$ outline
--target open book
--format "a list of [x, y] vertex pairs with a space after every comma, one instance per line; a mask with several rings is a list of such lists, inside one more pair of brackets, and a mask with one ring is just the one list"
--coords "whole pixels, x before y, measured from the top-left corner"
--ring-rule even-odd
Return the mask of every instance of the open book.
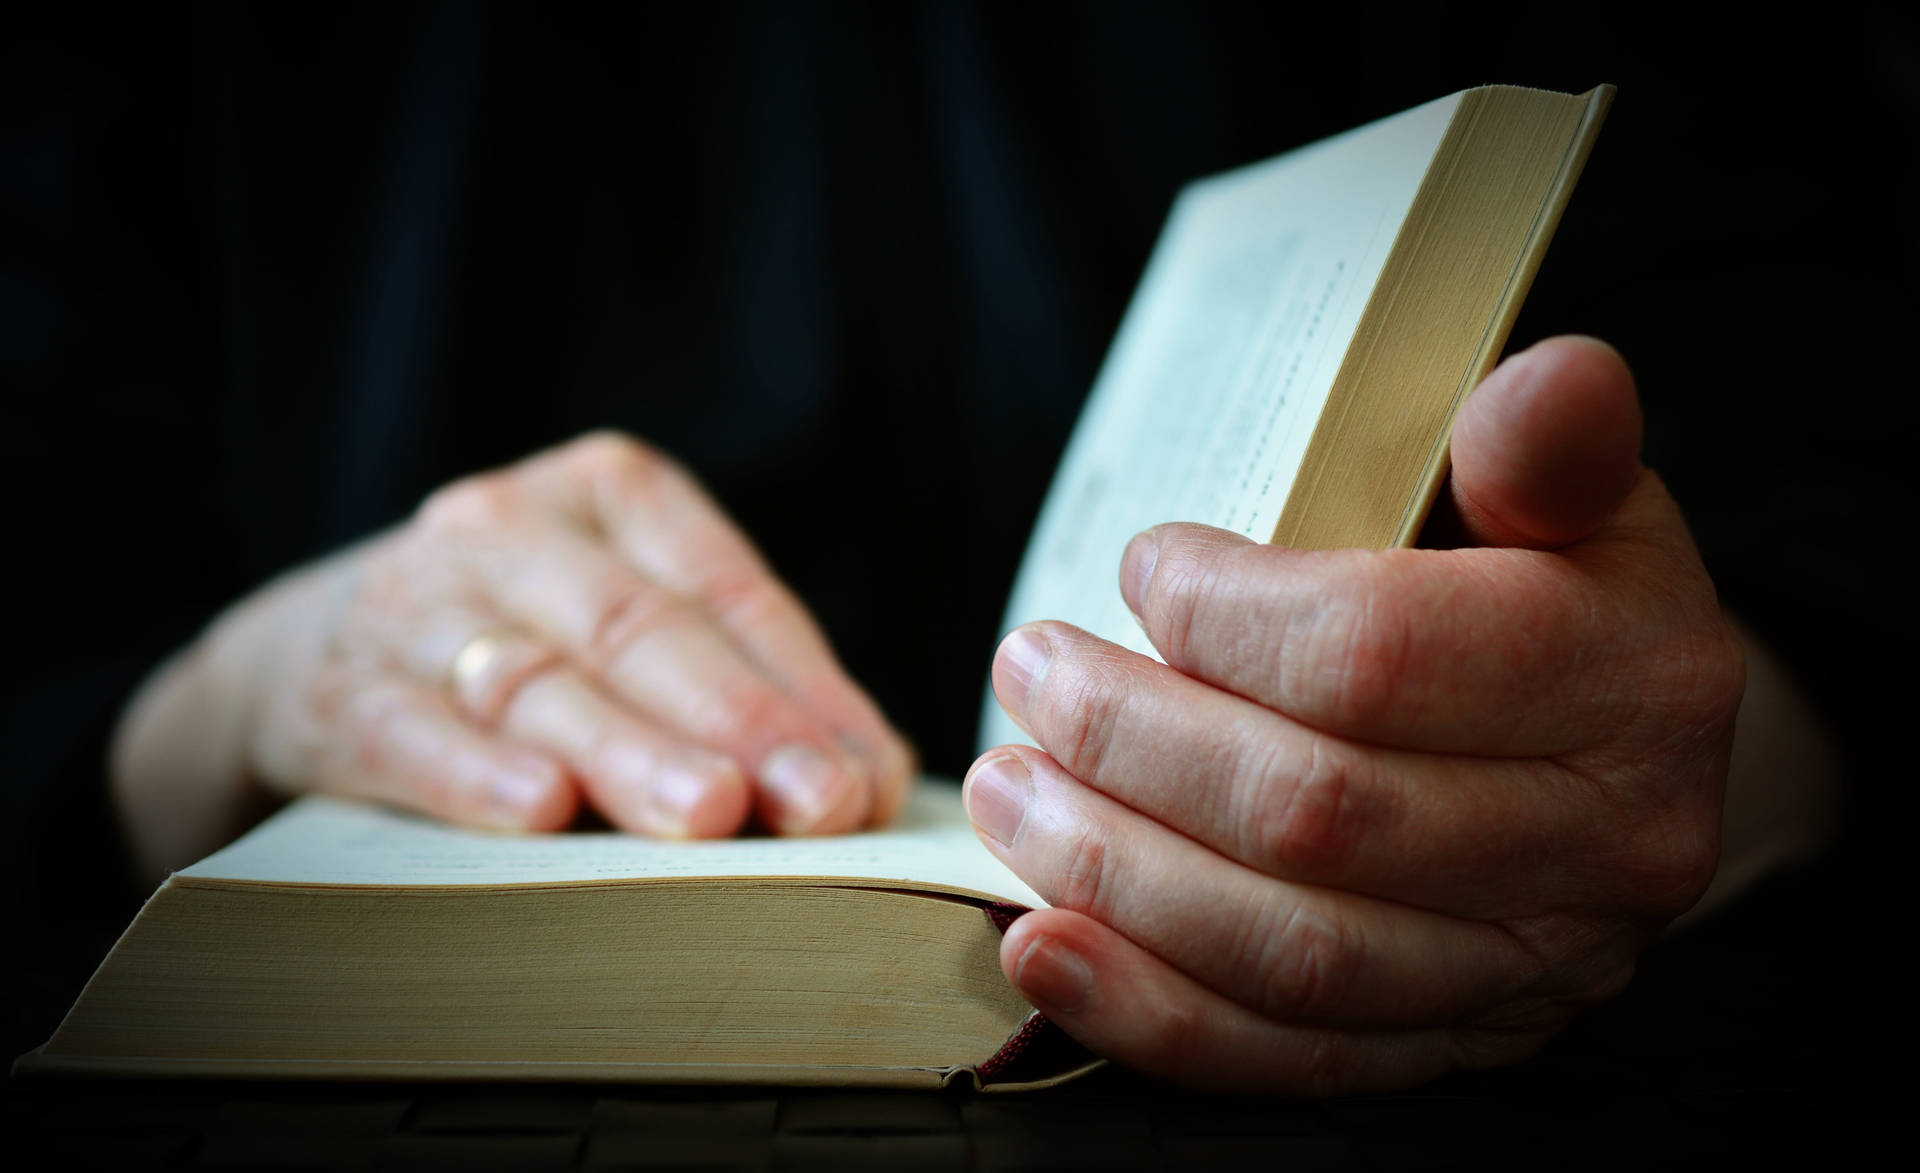
[[[306, 799], [161, 886], [103, 964], [53, 1038], [19, 1064], [22, 1071], [247, 1076], [661, 1080], [931, 1086], [964, 1077], [998, 1089], [1053, 1082], [1089, 1065], [1004, 982], [996, 957], [1003, 928], [1040, 899], [976, 842], [951, 785], [927, 783], [892, 829], [832, 839], [657, 843], [613, 833], [518, 837], [460, 831], [389, 811]], [[1196, 520], [1303, 547], [1410, 544], [1446, 475], [1446, 435], [1458, 405], [1496, 359], [1604, 116], [1610, 88], [1577, 96], [1490, 86], [1457, 94], [1263, 163], [1192, 184], [1179, 199], [1056, 476], [1008, 607], [1008, 624], [1055, 617], [1150, 654], [1115, 585], [1120, 554], [1131, 534], [1161, 521]], [[1021, 737], [989, 699], [981, 748]]]
[[49, 1045], [22, 1061], [25, 1070], [252, 1077], [599, 1079], [935, 1086], [968, 1075], [997, 1087], [1050, 1079], [1090, 1065], [1091, 1057], [1024, 1025], [1031, 1011], [999, 972], [1000, 930], [1039, 898], [978, 843], [948, 784], [926, 783], [887, 832], [820, 838], [660, 842], [612, 831], [522, 837], [460, 830], [394, 811], [314, 797], [298, 802], [229, 847], [169, 878], [113, 950]]

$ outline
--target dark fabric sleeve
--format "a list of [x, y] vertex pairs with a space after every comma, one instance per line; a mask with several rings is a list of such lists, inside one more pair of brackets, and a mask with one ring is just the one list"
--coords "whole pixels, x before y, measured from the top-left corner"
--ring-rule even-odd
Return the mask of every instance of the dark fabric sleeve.
[[3, 612], [10, 617], [4, 685], [4, 862], [8, 936], [23, 958], [9, 1036], [43, 1030], [139, 902], [105, 799], [105, 744], [118, 712], [139, 678], [205, 621], [230, 583], [229, 536], [206, 485], [213, 435], [197, 388], [202, 276], [194, 246], [200, 226], [186, 182], [191, 136], [182, 118], [191, 93], [179, 74], [160, 67], [177, 37], [128, 13], [124, 40], [90, 41], [43, 12], [20, 20], [1, 37], [6, 176], [0, 199], [6, 246], [0, 278], [0, 355], [6, 388], [5, 427], [0, 429], [0, 498], [8, 503]]

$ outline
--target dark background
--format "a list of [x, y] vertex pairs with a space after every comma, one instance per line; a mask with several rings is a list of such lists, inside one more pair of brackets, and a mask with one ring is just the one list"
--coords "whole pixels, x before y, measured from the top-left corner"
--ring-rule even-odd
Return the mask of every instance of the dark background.
[[1920, 69], [1910, 17], [1826, 10], [1814, 24], [1636, 18], [1605, 6], [1442, 14], [1428, 5], [743, 5], [637, 8], [623, 16], [561, 6], [66, 7], [0, 17], [0, 368], [4, 373], [6, 875], [13, 1051], [39, 1043], [134, 906], [100, 801], [103, 739], [133, 683], [223, 606], [274, 573], [402, 518], [435, 485], [602, 425], [628, 429], [675, 453], [707, 481], [820, 617], [852, 670], [943, 774], [965, 770], [1000, 609], [1053, 463], [1178, 186], [1476, 83], [1619, 87], [1619, 96], [1511, 344], [1572, 330], [1610, 339], [1634, 365], [1648, 407], [1648, 456], [1685, 506], [1727, 603], [1782, 651], [1846, 746], [1856, 810], [1847, 841], [1822, 867], [1775, 884], [1724, 923], [1715, 961], [1659, 953], [1612, 1022], [1698, 1025], [1663, 1045], [1709, 1064], [1765, 1055], [1772, 1070], [1832, 1081], [1872, 1031], [1868, 980], [1897, 904], [1882, 835], [1902, 783], [1913, 642], [1897, 572], [1909, 537], [1897, 419], [1913, 392]]

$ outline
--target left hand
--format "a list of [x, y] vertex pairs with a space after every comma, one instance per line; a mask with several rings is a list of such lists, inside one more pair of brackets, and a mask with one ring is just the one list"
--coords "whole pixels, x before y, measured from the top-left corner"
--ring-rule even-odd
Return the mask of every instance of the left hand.
[[1002, 968], [1033, 1005], [1100, 1054], [1192, 1084], [1323, 1095], [1407, 1086], [1452, 1069], [1510, 1062], [1531, 1053], [1579, 1009], [1619, 991], [1651, 937], [1698, 898], [1714, 871], [1732, 725], [1742, 692], [1743, 658], [1674, 501], [1638, 459], [1640, 417], [1631, 375], [1615, 351], [1588, 339], [1555, 339], [1505, 361], [1467, 402], [1456, 427], [1449, 501], [1466, 548], [1309, 552], [1262, 545], [1198, 525], [1163, 525], [1136, 537], [1122, 560], [1122, 589], [1166, 665], [1056, 622], [1030, 624], [1010, 634], [997, 652], [992, 681], [1001, 704], [1042, 747], [990, 750], [970, 770], [965, 801], [984, 842], [1054, 906], [1019, 918], [1003, 940]]

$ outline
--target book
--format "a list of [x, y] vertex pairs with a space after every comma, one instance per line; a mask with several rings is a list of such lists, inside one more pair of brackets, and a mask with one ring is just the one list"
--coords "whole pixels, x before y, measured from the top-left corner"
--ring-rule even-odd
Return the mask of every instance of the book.
[[997, 965], [1000, 931], [1040, 898], [979, 845], [950, 783], [919, 785], [898, 821], [881, 834], [663, 842], [611, 831], [519, 836], [459, 829], [383, 808], [317, 797], [300, 800], [218, 853], [169, 877], [117, 943], [51, 1041], [20, 1062], [22, 1072], [257, 1077], [658, 1081], [936, 1087], [960, 1078], [999, 1089], [1052, 1081], [1093, 1064], [1092, 1056], [1043, 1035]]
[[[1133, 534], [1167, 521], [1201, 522], [1296, 548], [1382, 548], [1413, 543], [1446, 477], [1450, 424], [1466, 396], [1495, 364], [1612, 101], [1611, 85], [1577, 95], [1490, 85], [1464, 91], [1269, 160], [1192, 183], [1178, 197], [1053, 478], [1009, 599], [1002, 631], [1038, 619], [1061, 619], [1134, 651], [1158, 658], [1117, 588], [1120, 555]], [[988, 694], [980, 727], [982, 747], [1028, 740]]]
[[[611, 832], [510, 836], [452, 829], [393, 811], [307, 797], [161, 886], [99, 968], [52, 1039], [17, 1064], [19, 1072], [429, 1079], [492, 1078], [938, 1087], [960, 1079], [998, 1090], [1068, 1079], [1097, 1062], [1032, 1012], [999, 972], [998, 939], [1013, 917], [1043, 902], [975, 839], [952, 785], [921, 783], [896, 826], [846, 837], [659, 843]], [[1452, 95], [1285, 155], [1191, 184], [1180, 194], [1049, 490], [1008, 604], [1007, 624], [1059, 618], [1151, 655], [1116, 586], [1119, 555], [1132, 534], [1165, 520], [1201, 521], [1304, 548], [1411, 544], [1447, 473], [1447, 432], [1461, 401], [1496, 360], [1607, 111], [1610, 86], [1579, 95], [1486, 86]], [[981, 748], [1023, 739], [988, 696]]]

